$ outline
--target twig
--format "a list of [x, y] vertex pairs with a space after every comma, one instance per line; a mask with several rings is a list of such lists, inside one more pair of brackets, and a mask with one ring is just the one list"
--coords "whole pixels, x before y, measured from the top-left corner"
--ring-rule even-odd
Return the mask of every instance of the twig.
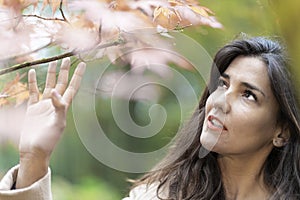
[[17, 70], [31, 66], [38, 65], [38, 64], [42, 64], [57, 60], [68, 57], [75, 55], [73, 52], [69, 52], [56, 56], [48, 58], [46, 58], [30, 62], [27, 62], [15, 65], [11, 67], [0, 70], [0, 75], [6, 74]]
[[63, 8], [63, 0], [60, 1], [60, 5], [59, 9], [62, 16], [64, 20], [64, 21], [68, 22], [68, 21], [65, 16], [63, 10], [62, 6]]
[[51, 20], [54, 21], [63, 21], [68, 23], [68, 21], [65, 16], [63, 9], [63, 0], [61, 0], [60, 3], [59, 10], [62, 16], [62, 18], [56, 18], [58, 17], [53, 18], [49, 18], [40, 16], [35, 14], [21, 15], [24, 17], [32, 17], [39, 18], [39, 19], [51, 21]]
[[48, 18], [33, 14], [30, 14], [26, 15], [21, 15], [24, 17], [33, 17], [38, 18], [43, 20], [54, 21], [67, 21], [65, 19], [55, 18]]
[[36, 65], [41, 64], [48, 63], [53, 61], [62, 59], [63, 58], [70, 57], [76, 55], [80, 55], [78, 54], [83, 53], [98, 49], [101, 49], [113, 46], [116, 46], [124, 43], [124, 40], [120, 38], [118, 40], [104, 44], [96, 46], [95, 48], [87, 49], [89, 50], [77, 51], [73, 51], [69, 52], [59, 55], [47, 58], [44, 58], [42, 59], [29, 62], [26, 62], [19, 64], [0, 70], [0, 75], [3, 75], [20, 69]]

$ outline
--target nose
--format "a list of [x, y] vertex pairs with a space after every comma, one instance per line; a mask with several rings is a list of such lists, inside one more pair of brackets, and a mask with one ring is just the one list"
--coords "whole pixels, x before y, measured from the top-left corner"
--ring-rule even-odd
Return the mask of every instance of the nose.
[[226, 114], [229, 112], [230, 112], [231, 108], [230, 99], [230, 91], [228, 90], [226, 91], [220, 92], [219, 94], [215, 96], [213, 104], [213, 107], [216, 109], [222, 110], [221, 111]]

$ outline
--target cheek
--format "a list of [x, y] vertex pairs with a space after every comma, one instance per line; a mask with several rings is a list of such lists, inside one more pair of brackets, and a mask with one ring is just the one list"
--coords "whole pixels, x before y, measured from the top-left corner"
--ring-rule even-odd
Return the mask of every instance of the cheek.
[[215, 100], [217, 96], [216, 91], [212, 93], [208, 98], [205, 105], [205, 115], [206, 117], [209, 112], [213, 107], [214, 103], [214, 98]]
[[249, 136], [257, 136], [261, 137], [265, 136], [268, 137], [273, 134], [276, 126], [276, 120], [275, 116], [277, 115], [272, 115], [272, 113], [268, 112], [265, 111], [267, 110], [257, 110], [241, 109], [237, 111], [236, 110], [235, 115], [230, 115], [232, 116], [231, 123], [238, 125], [233, 127], [235, 129], [232, 131], [239, 133], [243, 132], [249, 134]]
[[268, 131], [273, 133], [276, 128], [276, 121], [274, 117], [275, 115], [273, 116], [264, 116], [259, 118], [261, 119], [256, 120], [257, 126], [259, 129], [264, 130], [267, 132]]
[[206, 117], [208, 113], [211, 109], [213, 104], [212, 105], [211, 95], [207, 100], [207, 101], [205, 105], [205, 115]]

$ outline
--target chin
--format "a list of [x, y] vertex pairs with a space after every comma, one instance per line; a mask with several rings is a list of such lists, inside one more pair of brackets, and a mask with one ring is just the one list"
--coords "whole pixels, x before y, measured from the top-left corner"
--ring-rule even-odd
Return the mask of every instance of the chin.
[[201, 144], [204, 149], [209, 152], [213, 152], [218, 154], [222, 154], [227, 151], [222, 146], [220, 143], [220, 141], [211, 139], [205, 138], [201, 136], [200, 141]]
[[202, 147], [206, 149], [208, 151], [215, 151], [217, 143], [217, 141], [209, 141], [206, 139], [202, 141], [200, 138], [200, 141], [202, 145]]
[[209, 151], [214, 151], [214, 149], [218, 146], [219, 140], [219, 135], [214, 134], [209, 131], [202, 131], [202, 133], [200, 137], [200, 142], [204, 148], [208, 150]]

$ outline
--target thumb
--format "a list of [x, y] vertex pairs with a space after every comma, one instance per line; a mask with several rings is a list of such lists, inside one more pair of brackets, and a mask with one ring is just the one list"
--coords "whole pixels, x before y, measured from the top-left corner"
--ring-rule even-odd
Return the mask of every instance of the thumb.
[[56, 89], [52, 89], [51, 93], [51, 97], [52, 103], [55, 108], [56, 112], [57, 111], [65, 110], [66, 106], [66, 105], [62, 97], [57, 91]]

